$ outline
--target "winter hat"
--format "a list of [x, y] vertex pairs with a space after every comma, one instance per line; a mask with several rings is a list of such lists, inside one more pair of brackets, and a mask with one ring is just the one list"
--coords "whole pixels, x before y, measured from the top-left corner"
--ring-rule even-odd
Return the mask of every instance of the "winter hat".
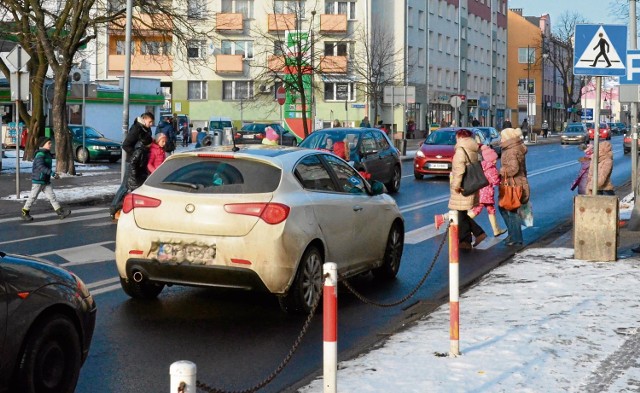
[[38, 141], [38, 148], [42, 148], [47, 142], [51, 141], [51, 138], [47, 137], [40, 137]]
[[492, 162], [497, 160], [498, 156], [496, 152], [490, 147], [486, 145], [482, 145], [481, 149], [483, 161]]
[[506, 128], [501, 131], [501, 139], [502, 141], [506, 141], [511, 139], [516, 138], [516, 130], [512, 128]]
[[155, 141], [158, 142], [162, 139], [165, 138], [165, 139], [167, 138], [166, 134], [165, 134], [161, 132], [157, 132], [155, 136]]
[[266, 138], [271, 141], [275, 141], [278, 140], [278, 136], [279, 137], [277, 133], [272, 127], [269, 126], [265, 128], [266, 134]]

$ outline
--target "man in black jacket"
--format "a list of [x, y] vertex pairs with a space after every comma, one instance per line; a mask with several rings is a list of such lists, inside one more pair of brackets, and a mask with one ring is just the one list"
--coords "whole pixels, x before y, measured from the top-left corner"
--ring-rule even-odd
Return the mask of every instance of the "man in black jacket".
[[[151, 127], [154, 121], [154, 115], [150, 112], [146, 112], [136, 119], [136, 120], [129, 130], [122, 144], [122, 147], [126, 154], [126, 166], [125, 173], [129, 173], [129, 166], [132, 154], [133, 154], [138, 142], [142, 142], [143, 143], [152, 139], [152, 134]], [[121, 209], [122, 201], [128, 190], [127, 183], [127, 177], [125, 176], [122, 183], [116, 193], [110, 207], [110, 215], [111, 219], [116, 219], [116, 213]]]

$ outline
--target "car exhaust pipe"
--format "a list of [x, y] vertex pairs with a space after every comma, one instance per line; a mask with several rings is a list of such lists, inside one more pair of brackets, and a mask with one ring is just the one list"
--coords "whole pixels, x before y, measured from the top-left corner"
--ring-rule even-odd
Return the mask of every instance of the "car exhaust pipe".
[[141, 271], [135, 271], [133, 274], [132, 279], [133, 277], [134, 282], [139, 283], [143, 281], [145, 277], [144, 276]]

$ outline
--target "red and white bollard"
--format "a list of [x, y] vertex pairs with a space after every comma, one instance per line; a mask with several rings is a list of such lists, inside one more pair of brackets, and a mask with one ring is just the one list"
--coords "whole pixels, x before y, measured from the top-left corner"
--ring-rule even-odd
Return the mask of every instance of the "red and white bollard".
[[450, 315], [450, 350], [449, 355], [455, 357], [460, 356], [459, 347], [459, 253], [458, 220], [458, 211], [450, 209], [449, 214], [450, 227], [449, 225], [449, 263]]
[[328, 262], [323, 265], [324, 280], [323, 293], [323, 367], [324, 393], [337, 393], [337, 292], [337, 263]]
[[177, 361], [171, 364], [170, 369], [170, 393], [196, 393], [197, 368], [195, 363], [185, 360]]

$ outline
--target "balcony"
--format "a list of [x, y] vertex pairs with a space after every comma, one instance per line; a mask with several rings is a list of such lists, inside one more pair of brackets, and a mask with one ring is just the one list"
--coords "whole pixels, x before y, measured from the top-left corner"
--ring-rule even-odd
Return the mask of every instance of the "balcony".
[[338, 73], [340, 74], [347, 73], [347, 56], [322, 56], [320, 59], [320, 67], [323, 73]]
[[291, 30], [295, 29], [296, 25], [296, 14], [268, 14], [268, 31], [282, 31]]
[[[171, 17], [163, 14], [138, 14], [135, 19], [132, 20], [132, 30], [138, 32], [135, 34], [146, 35], [155, 35], [159, 34], [159, 31], [164, 31], [168, 32], [174, 30], [174, 25]], [[118, 34], [124, 32], [126, 24], [126, 17], [123, 16], [109, 23], [109, 31]]]
[[[155, 55], [143, 55], [137, 54], [132, 56], [131, 67], [131, 72], [139, 72], [149, 74], [171, 74], [173, 69], [173, 56]], [[111, 54], [108, 58], [109, 65], [107, 70], [110, 72], [124, 72], [125, 60], [125, 56]]]
[[229, 74], [232, 73], [243, 73], [243, 55], [229, 55], [217, 54], [216, 57], [216, 72], [219, 73]]
[[228, 32], [243, 31], [243, 15], [238, 13], [218, 13], [216, 21], [216, 31], [221, 33]]
[[280, 72], [284, 69], [285, 65], [285, 63], [284, 56], [280, 56], [272, 55], [268, 57], [268, 67], [269, 71], [274, 72]]
[[320, 33], [347, 33], [347, 14], [321, 14], [320, 17]]

